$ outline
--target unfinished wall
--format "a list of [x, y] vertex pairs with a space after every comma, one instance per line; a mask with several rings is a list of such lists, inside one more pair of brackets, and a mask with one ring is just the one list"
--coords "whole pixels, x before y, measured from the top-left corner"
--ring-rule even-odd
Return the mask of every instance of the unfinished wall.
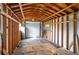
[[[47, 38], [49, 40], [55, 44], [57, 44], [57, 45], [67, 49], [76, 53], [77, 50], [77, 46], [78, 44], [77, 44], [77, 34], [79, 38], [79, 30], [78, 30], [79, 29], [79, 12], [75, 12], [67, 15], [65, 15], [61, 17], [56, 18], [52, 19], [44, 23], [45, 26], [47, 22], [51, 22], [51, 20], [52, 20], [52, 24], [51, 24], [52, 31], [51, 32], [46, 31], [47, 32], [47, 36], [51, 37], [51, 39]], [[76, 22], [78, 22], [76, 23]], [[51, 33], [52, 32], [52, 34]], [[51, 36], [52, 35], [52, 36]], [[52, 41], [51, 41], [52, 40]]]
[[[79, 43], [79, 11], [75, 14], [77, 14], [77, 31], [78, 41]], [[77, 50], [78, 55], [79, 53], [79, 47], [77, 47], [78, 49]], [[79, 46], [79, 44], [76, 45]]]
[[45, 38], [50, 41], [51, 41], [52, 37], [52, 29], [51, 25], [52, 25], [51, 21], [49, 21], [43, 24], [43, 34], [44, 38]]
[[[73, 42], [73, 21], [72, 23], [73, 18], [73, 14], [70, 14], [69, 17], [69, 22], [70, 20], [69, 25], [69, 47]], [[73, 51], [73, 45], [70, 50]]]
[[[62, 25], [61, 27], [62, 23], [57, 24], [59, 25], [59, 46], [61, 46], [61, 39], [62, 37], [61, 38], [62, 34], [62, 30], [61, 32]], [[62, 17], [60, 17], [59, 20], [60, 23], [62, 20], [61, 21]]]
[[[20, 40], [20, 36], [19, 27], [19, 23], [14, 20], [17, 20], [18, 21], [16, 17], [8, 7], [4, 4], [3, 5], [3, 13], [2, 11], [3, 19], [3, 36], [4, 34], [3, 39], [4, 37], [3, 42], [3, 53], [6, 54], [12, 54], [14, 51], [16, 47]], [[3, 14], [4, 13], [6, 14]]]

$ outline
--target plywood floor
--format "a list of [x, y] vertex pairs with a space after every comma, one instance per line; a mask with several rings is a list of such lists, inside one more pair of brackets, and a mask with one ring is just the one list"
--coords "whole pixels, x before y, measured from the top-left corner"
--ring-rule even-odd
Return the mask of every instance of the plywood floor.
[[17, 48], [17, 50], [16, 48], [13, 54], [14, 55], [73, 55], [75, 53], [72, 52], [57, 46], [47, 40], [39, 38], [32, 38], [30, 39], [26, 39], [22, 40]]

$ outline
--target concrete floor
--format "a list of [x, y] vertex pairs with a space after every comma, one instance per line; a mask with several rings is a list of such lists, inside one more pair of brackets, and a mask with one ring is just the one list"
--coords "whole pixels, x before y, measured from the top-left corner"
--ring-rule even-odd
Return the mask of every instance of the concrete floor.
[[29, 39], [25, 39], [21, 41], [19, 45], [15, 50], [13, 54], [14, 55], [71, 55], [75, 53], [72, 53], [72, 52], [65, 49], [59, 47], [55, 45], [47, 40], [39, 38], [31, 38]]

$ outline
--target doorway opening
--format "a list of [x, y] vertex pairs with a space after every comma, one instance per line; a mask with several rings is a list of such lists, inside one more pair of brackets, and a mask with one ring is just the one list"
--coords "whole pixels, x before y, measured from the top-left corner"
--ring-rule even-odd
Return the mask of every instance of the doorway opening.
[[24, 21], [22, 25], [21, 23], [20, 30], [22, 35], [22, 39], [35, 38], [40, 38], [41, 36], [41, 23], [39, 22], [27, 21], [25, 21], [25, 23]]

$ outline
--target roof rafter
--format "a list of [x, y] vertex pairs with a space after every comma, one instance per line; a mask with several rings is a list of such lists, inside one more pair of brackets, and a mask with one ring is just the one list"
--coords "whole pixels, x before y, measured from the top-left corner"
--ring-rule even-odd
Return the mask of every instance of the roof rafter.
[[16, 18], [20, 21], [20, 19], [13, 11], [6, 3], [5, 4], [10, 11], [14, 14]]
[[[43, 9], [39, 8], [34, 8], [34, 9], [39, 11], [40, 13], [40, 11], [45, 14], [51, 15], [52, 14], [48, 12]], [[29, 10], [25, 10], [24, 13], [29, 12], [31, 11], [28, 11], [32, 9], [27, 9]], [[18, 15], [20, 12], [17, 12]], [[57, 17], [56, 15], [55, 17]]]
[[21, 3], [19, 3], [19, 5], [21, 12], [23, 19], [25, 19], [25, 18], [22, 7]]
[[[52, 15], [47, 13], [47, 12], [39, 10], [40, 13], [42, 14], [44, 14], [40, 16], [40, 18], [44, 16], [43, 15], [45, 16], [48, 17], [50, 15]], [[28, 9], [27, 13], [25, 12], [23, 12], [27, 14], [28, 13], [30, 13], [34, 10], [29, 10]], [[36, 13], [35, 10], [34, 13]], [[53, 16], [56, 17], [58, 16]], [[17, 15], [18, 15], [18, 14], [17, 13]], [[51, 18], [52, 18], [52, 17], [51, 16]]]
[[[47, 7], [42, 4], [38, 4], [42, 7], [43, 7], [53, 13], [57, 13], [56, 12], [52, 10], [47, 8]], [[57, 14], [59, 16], [63, 16], [61, 14]]]
[[[25, 9], [25, 11], [29, 9], [33, 9], [31, 8], [36, 9], [40, 9], [41, 11], [45, 11], [44, 12], [49, 14], [49, 15], [53, 14], [50, 12], [45, 10], [45, 9], [37, 7], [38, 8], [34, 7], [26, 7], [28, 8], [23, 8], [24, 11]], [[19, 9], [13, 11], [17, 11], [17, 15], [19, 12], [20, 14]]]
[[[57, 3], [59, 4], [55, 4], [58, 6], [62, 8], [62, 9], [68, 7], [66, 6], [70, 6], [65, 3], [60, 4], [62, 3]], [[69, 8], [66, 10], [65, 11], [69, 13], [74, 11], [72, 10], [74, 9]], [[70, 5], [71, 5], [71, 4], [70, 3]]]
[[[25, 4], [22, 4], [22, 7], [25, 6], [31, 5], [33, 3], [27, 4], [29, 3]], [[18, 5], [14, 5], [16, 6], [11, 6], [11, 8], [16, 8], [20, 6]]]
[[66, 10], [75, 5], [76, 4], [72, 4], [63, 9], [50, 16], [44, 19], [42, 20], [45, 21], [45, 20], [48, 21], [45, 19], [47, 19], [54, 16], [59, 13], [60, 13], [65, 10]]
[[[56, 10], [61, 10], [61, 8], [55, 4], [54, 4], [46, 5], [52, 7], [50, 8], [54, 8], [54, 6]], [[68, 14], [65, 12], [60, 12], [63, 14]], [[53, 6], [51, 6], [50, 5], [51, 5]]]

